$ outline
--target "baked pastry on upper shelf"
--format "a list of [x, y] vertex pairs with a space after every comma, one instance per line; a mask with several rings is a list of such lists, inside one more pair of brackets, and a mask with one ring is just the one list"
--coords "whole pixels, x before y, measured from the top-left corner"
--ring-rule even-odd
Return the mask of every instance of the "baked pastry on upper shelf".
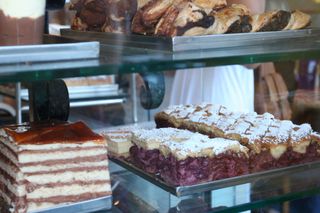
[[236, 33], [243, 33], [250, 32], [252, 28], [251, 23], [251, 18], [249, 9], [244, 5], [240, 4], [234, 4], [229, 7], [227, 7], [217, 11], [212, 11], [211, 14], [215, 19], [215, 23], [207, 30], [206, 34], [215, 34]]
[[152, 0], [148, 2], [144, 5], [144, 6], [139, 9], [133, 18], [132, 22], [131, 31], [135, 33], [147, 35], [150, 34], [154, 34], [155, 27], [158, 22], [163, 15], [172, 4], [173, 4], [173, 0]]
[[71, 28], [75, 30], [88, 31], [108, 32], [121, 33], [131, 33], [131, 21], [137, 10], [137, 0], [80, 0], [75, 3], [70, 5], [70, 9], [76, 11], [76, 14], [71, 26]]
[[300, 11], [296, 10], [292, 12], [285, 11], [281, 10], [276, 10], [278, 11], [270, 11], [262, 14], [254, 15], [252, 18], [252, 32], [259, 32], [274, 31], [289, 30], [293, 30], [302, 29], [306, 27], [311, 23], [311, 16]]
[[[223, 8], [227, 5], [225, 0], [215, 0], [211, 1], [207, 0], [175, 0], [177, 1], [169, 0], [152, 0], [140, 8], [133, 19], [132, 30], [135, 33], [147, 35], [148, 34], [153, 34], [163, 36], [190, 35], [199, 35], [203, 33], [203, 31], [213, 24], [214, 18], [208, 15], [213, 10], [217, 10]], [[193, 32], [186, 32], [193, 28]]]
[[214, 17], [209, 15], [210, 10], [202, 8], [191, 2], [184, 1], [177, 5], [172, 5], [166, 12], [162, 17], [158, 23], [155, 30], [155, 35], [164, 36], [169, 36], [174, 37], [172, 36], [193, 35], [202, 35], [206, 34], [206, 30], [213, 25], [214, 21]]

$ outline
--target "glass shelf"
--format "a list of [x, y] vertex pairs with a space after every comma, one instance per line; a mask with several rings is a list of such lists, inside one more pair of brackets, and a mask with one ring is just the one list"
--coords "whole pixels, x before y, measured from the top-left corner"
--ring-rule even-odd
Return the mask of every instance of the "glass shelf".
[[42, 80], [48, 80], [58, 78], [118, 74], [145, 72], [155, 72], [180, 69], [205, 67], [234, 64], [247, 64], [274, 61], [283, 61], [301, 59], [313, 59], [320, 58], [320, 37], [311, 37], [305, 39], [289, 40], [286, 42], [276, 42], [273, 44], [263, 44], [263, 40], [260, 45], [232, 48], [221, 48], [206, 50], [190, 51], [174, 53], [153, 50], [134, 48], [106, 45], [101, 45], [101, 51], [100, 58], [96, 59], [46, 62], [32, 63], [29, 62], [13, 64], [0, 64], [0, 82], [12, 82]]
[[[116, 201], [118, 197], [125, 198], [126, 202], [140, 200], [139, 203], [143, 203], [151, 210], [145, 212], [181, 212], [177, 209], [183, 209], [187, 212], [197, 212], [201, 213], [214, 212], [240, 212], [248, 210], [259, 209], [272, 206], [275, 209], [283, 208], [280, 203], [304, 198], [319, 194], [320, 192], [320, 185], [319, 181], [320, 169], [320, 162], [306, 165], [306, 169], [295, 173], [278, 173], [272, 176], [261, 176], [253, 180], [249, 180], [245, 185], [236, 185], [232, 187], [226, 188], [219, 192], [216, 190], [200, 193], [196, 193], [191, 196], [180, 197], [178, 198], [148, 181], [128, 171], [119, 172], [119, 171], [112, 173], [113, 179], [119, 181], [119, 187], [121, 190], [116, 189], [113, 193]], [[218, 196], [225, 197], [230, 196], [230, 191], [234, 191], [233, 197], [234, 203], [215, 205], [220, 200]], [[247, 188], [247, 193], [236, 193], [235, 187], [242, 187]], [[290, 203], [287, 208], [294, 208], [295, 203]], [[131, 199], [127, 198], [130, 193]], [[166, 199], [171, 201], [166, 203]], [[125, 205], [135, 205], [129, 203]]]

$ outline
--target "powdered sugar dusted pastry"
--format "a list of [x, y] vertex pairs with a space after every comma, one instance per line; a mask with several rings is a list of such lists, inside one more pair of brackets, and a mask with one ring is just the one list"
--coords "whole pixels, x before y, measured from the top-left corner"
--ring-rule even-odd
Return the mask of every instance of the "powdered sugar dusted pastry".
[[198, 133], [194, 133], [189, 131], [170, 128], [143, 130], [134, 131], [133, 140], [135, 145], [131, 148], [130, 152], [133, 164], [150, 173], [160, 173], [160, 176], [167, 182], [173, 185], [188, 185], [240, 175], [248, 173], [248, 149], [236, 141], [219, 138], [211, 139], [204, 135]]
[[[250, 162], [250, 170], [253, 172], [292, 165], [310, 161], [317, 158], [317, 142], [311, 143], [311, 136], [312, 130], [309, 124], [295, 125], [290, 121], [286, 120], [281, 121], [274, 118], [274, 116], [268, 113], [260, 115], [256, 113], [240, 113], [232, 112], [224, 107], [207, 104], [205, 107], [194, 105], [185, 108], [181, 106], [170, 108], [170, 113], [163, 112], [155, 116], [157, 124], [160, 117], [165, 117], [166, 121], [162, 120], [161, 127], [165, 127], [166, 125], [201, 133], [213, 138], [218, 137], [236, 140], [249, 149]], [[183, 115], [179, 122], [173, 121], [176, 117], [177, 110], [179, 115]]]
[[181, 130], [172, 128], [164, 128], [160, 129], [156, 129], [148, 130], [144, 129], [138, 130], [133, 131], [132, 141], [134, 145], [130, 149], [130, 159], [132, 160], [133, 164], [142, 169], [150, 173], [157, 173], [159, 170], [160, 162], [159, 157], [160, 159], [160, 155], [159, 149], [160, 145], [166, 141], [173, 140], [184, 140], [184, 138], [189, 138], [193, 133], [189, 131], [185, 130]]
[[186, 140], [182, 141], [168, 141], [160, 145], [161, 158], [161, 163], [159, 169], [161, 177], [167, 182], [173, 185], [189, 185], [236, 176], [247, 174], [249, 171], [248, 150], [237, 141], [218, 138], [211, 139], [200, 134], [195, 133], [193, 136]]

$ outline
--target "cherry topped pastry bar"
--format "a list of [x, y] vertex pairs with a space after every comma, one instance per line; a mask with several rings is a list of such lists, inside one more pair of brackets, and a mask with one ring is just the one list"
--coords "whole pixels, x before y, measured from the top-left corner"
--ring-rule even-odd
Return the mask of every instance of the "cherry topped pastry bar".
[[219, 138], [210, 139], [209, 137], [198, 133], [193, 133], [189, 131], [170, 128], [165, 128], [161, 129], [143, 130], [134, 131], [133, 136], [133, 142], [135, 145], [129, 150], [134, 164], [148, 172], [153, 173], [159, 173], [163, 180], [172, 185], [189, 185], [242, 175], [249, 173], [248, 149], [242, 145], [237, 141]]
[[[318, 141], [309, 124], [296, 125], [289, 121], [282, 121], [274, 118], [271, 114], [267, 113], [260, 115], [256, 113], [243, 113], [233, 112], [222, 106], [209, 104], [202, 104], [200, 105], [172, 106], [156, 115], [155, 119], [158, 128], [165, 127], [174, 127], [182, 129], [187, 129], [194, 132], [199, 132], [213, 138], [217, 137], [236, 140], [249, 149], [250, 167], [251, 172], [261, 171], [269, 169], [283, 167], [316, 160], [320, 157], [316, 149]], [[314, 139], [312, 144], [312, 138]]]

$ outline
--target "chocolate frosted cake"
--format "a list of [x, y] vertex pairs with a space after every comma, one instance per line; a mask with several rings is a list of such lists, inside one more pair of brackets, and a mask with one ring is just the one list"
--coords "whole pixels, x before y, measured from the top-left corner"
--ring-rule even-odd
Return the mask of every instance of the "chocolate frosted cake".
[[59, 204], [63, 204], [93, 199], [111, 194], [110, 181], [108, 166], [106, 143], [105, 139], [101, 136], [94, 133], [82, 122], [72, 123], [73, 124], [66, 123], [58, 124], [34, 125], [8, 126], [0, 129], [0, 195], [11, 207], [12, 212], [27, 212], [47, 208]]
[[220, 137], [222, 138], [236, 140], [249, 149], [250, 171], [255, 172], [313, 161], [319, 159], [320, 155], [318, 154], [317, 149], [319, 138], [313, 131], [309, 124], [295, 125], [290, 121], [281, 121], [274, 118], [275, 117], [268, 113], [261, 115], [254, 113], [240, 113], [232, 112], [221, 105], [203, 104], [201, 105], [173, 106], [164, 111], [157, 114], [155, 118], [158, 128], [165, 127], [174, 127], [202, 133], [212, 138]]
[[131, 156], [135, 165], [150, 173], [156, 174], [159, 173], [162, 178], [171, 185], [190, 185], [215, 180], [246, 174], [249, 172], [248, 150], [237, 141], [219, 138], [211, 139], [204, 135], [185, 130], [181, 130], [170, 128], [165, 128], [161, 129], [143, 130], [134, 131], [133, 136], [133, 143], [135, 144], [130, 150]]

